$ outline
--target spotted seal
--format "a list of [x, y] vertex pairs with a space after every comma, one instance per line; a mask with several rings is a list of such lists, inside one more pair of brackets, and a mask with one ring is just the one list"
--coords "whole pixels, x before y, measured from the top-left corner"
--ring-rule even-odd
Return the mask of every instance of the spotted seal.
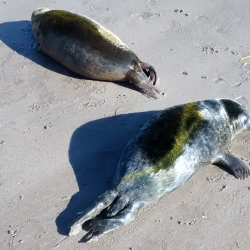
[[[193, 102], [172, 107], [164, 110], [159, 113], [144, 125], [135, 138], [130, 141], [123, 154], [120, 160], [115, 179], [112, 189], [108, 191], [98, 198], [96, 202], [79, 214], [71, 227], [69, 235], [76, 235], [82, 228], [82, 224], [87, 221], [89, 231], [86, 236], [86, 240], [94, 239], [130, 222], [135, 216], [138, 210], [146, 205], [159, 199], [166, 194], [174, 190], [185, 182], [199, 169], [203, 166], [210, 164], [220, 165], [232, 172], [236, 178], [243, 179], [249, 175], [250, 171], [243, 161], [233, 156], [226, 153], [224, 149], [234, 136], [243, 131], [250, 130], [250, 113], [240, 104], [234, 101], [227, 99], [219, 99], [217, 100], [208, 100]], [[106, 215], [101, 219], [94, 219], [101, 211]]]
[[32, 14], [31, 21], [34, 34], [39, 45], [38, 50], [43, 52], [62, 64], [69, 69], [80, 75], [94, 79], [110, 81], [131, 81], [139, 91], [149, 97], [158, 98], [160, 92], [155, 87], [157, 78], [155, 69], [150, 65], [140, 60], [133, 51], [130, 50], [125, 43], [120, 40], [117, 36], [95, 21], [85, 16], [76, 14], [62, 10], [51, 10], [47, 8], [38, 8]]

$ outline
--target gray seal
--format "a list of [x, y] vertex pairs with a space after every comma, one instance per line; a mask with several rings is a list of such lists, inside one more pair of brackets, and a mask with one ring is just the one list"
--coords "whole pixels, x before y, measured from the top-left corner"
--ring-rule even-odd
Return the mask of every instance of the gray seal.
[[160, 92], [155, 87], [157, 78], [155, 69], [150, 65], [140, 60], [133, 51], [130, 50], [125, 43], [120, 40], [117, 36], [95, 21], [85, 16], [76, 14], [62, 10], [52, 10], [45, 8], [38, 8], [32, 13], [31, 20], [33, 31], [38, 44], [36, 49], [48, 55], [69, 69], [78, 74], [93, 79], [111, 81], [131, 81], [139, 91], [149, 97], [158, 98]]
[[[226, 145], [239, 133], [246, 130], [250, 130], [250, 114], [245, 107], [234, 101], [227, 99], [220, 99], [216, 100], [208, 100], [193, 102], [172, 107], [164, 110], [159, 113], [143, 126], [134, 139], [132, 139], [126, 148], [120, 160], [113, 187], [97, 199], [97, 201], [85, 210], [81, 212], [72, 224], [69, 235], [75, 235], [81, 230], [84, 222], [88, 221], [88, 232], [86, 236], [86, 241], [97, 238], [133, 220], [138, 210], [150, 203], [155, 202], [166, 194], [174, 190], [185, 182], [199, 169], [208, 164], [213, 164], [222, 166], [234, 175], [237, 179], [244, 179], [250, 174], [249, 169], [243, 161], [225, 152]], [[98, 215], [102, 210], [105, 217], [98, 219]]]

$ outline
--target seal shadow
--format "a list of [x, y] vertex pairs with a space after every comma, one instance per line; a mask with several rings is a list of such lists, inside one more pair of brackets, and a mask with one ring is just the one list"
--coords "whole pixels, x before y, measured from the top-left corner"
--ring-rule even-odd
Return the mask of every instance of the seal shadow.
[[120, 157], [127, 144], [135, 135], [138, 130], [154, 115], [159, 111], [149, 111], [147, 112], [133, 113], [114, 116], [93, 121], [86, 123], [75, 130], [71, 138], [68, 154], [70, 163], [74, 171], [79, 188], [78, 192], [72, 196], [65, 210], [60, 213], [56, 219], [56, 223], [58, 232], [63, 235], [68, 235], [69, 231], [69, 228], [72, 224], [73, 219], [77, 216], [77, 213], [83, 210], [99, 196], [112, 187], [113, 182]]
[[34, 50], [32, 46], [36, 44], [36, 40], [33, 34], [32, 26], [30, 21], [26, 20], [20, 21], [6, 22], [0, 24], [0, 40], [4, 43], [11, 49], [20, 55], [25, 57], [37, 64], [47, 69], [58, 73], [63, 75], [72, 77], [80, 79], [86, 79], [71, 71], [45, 54]]
[[[91, 79], [77, 74], [68, 69], [58, 62], [51, 58], [47, 55], [39, 52], [33, 49], [33, 45], [37, 43], [33, 33], [31, 22], [32, 21], [24, 20], [21, 21], [6, 22], [0, 24], [0, 40], [5, 44], [11, 49], [20, 55], [25, 57], [37, 64], [47, 69], [66, 76], [78, 79], [95, 81], [99, 81], [97, 80]], [[131, 89], [137, 91], [133, 84], [126, 82], [112, 82], [120, 86]]]

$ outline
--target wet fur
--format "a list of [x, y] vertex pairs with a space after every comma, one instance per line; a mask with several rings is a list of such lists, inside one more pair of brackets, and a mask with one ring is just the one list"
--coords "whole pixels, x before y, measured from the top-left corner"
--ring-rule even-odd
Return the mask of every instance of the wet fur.
[[[101, 25], [88, 17], [61, 10], [52, 10], [40, 8], [33, 12], [31, 19], [34, 34], [40, 46], [39, 50], [45, 53], [71, 70], [78, 74], [91, 78], [99, 80], [116, 81], [131, 81], [138, 90], [149, 97], [158, 98], [159, 91], [154, 86], [156, 82], [156, 74], [153, 67], [140, 61], [138, 57], [116, 36], [111, 32]], [[127, 73], [131, 70], [135, 70], [133, 74]]]
[[[231, 100], [223, 99], [211, 100], [199, 101], [172, 107], [165, 110], [159, 113], [147, 123], [144, 126], [133, 140], [127, 146], [121, 158], [112, 190], [105, 193], [91, 206], [79, 214], [71, 227], [70, 235], [76, 235], [82, 228], [82, 226], [87, 220], [88, 224], [87, 230], [89, 231], [84, 239], [86, 241], [95, 239], [133, 220], [138, 210], [149, 203], [155, 201], [184, 183], [199, 169], [208, 164], [219, 164], [228, 169], [234, 174], [237, 179], [246, 178], [249, 174], [249, 168], [240, 159], [226, 154], [224, 149], [234, 136], [245, 130], [250, 130], [250, 115], [243, 106]], [[105, 217], [99, 218], [97, 216], [102, 210]]]

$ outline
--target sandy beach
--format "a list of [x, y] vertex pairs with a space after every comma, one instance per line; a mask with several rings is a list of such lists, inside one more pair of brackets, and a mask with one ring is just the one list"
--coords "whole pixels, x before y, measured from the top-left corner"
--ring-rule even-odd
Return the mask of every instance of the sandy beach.
[[[239, 60], [250, 55], [250, 2], [246, 0], [239, 1], [233, 0], [175, 0], [129, 0], [125, 1], [95, 0], [50, 1], [46, 0], [5, 0], [0, 2], [0, 151], [1, 158], [0, 169], [0, 248], [4, 250], [46, 250], [50, 249], [119, 250], [143, 250], [147, 249], [166, 250], [192, 249], [203, 250], [235, 249], [248, 250], [250, 242], [250, 179], [240, 180], [215, 166], [209, 165], [201, 169], [183, 185], [154, 204], [140, 211], [136, 219], [128, 225], [110, 233], [95, 242], [85, 243], [79, 242], [86, 232], [68, 238], [69, 226], [74, 217], [97, 197], [111, 187], [120, 156], [128, 143], [142, 126], [147, 121], [158, 111], [175, 105], [203, 99], [226, 98], [236, 100], [250, 109], [250, 58]], [[87, 79], [73, 73], [46, 55], [35, 51], [32, 47], [35, 41], [30, 20], [33, 10], [39, 7], [65, 10], [85, 15], [101, 23], [124, 41], [142, 60], [154, 66], [159, 78], [156, 87], [166, 94], [157, 100], [150, 99], [141, 94], [129, 83], [106, 82]], [[250, 167], [250, 132], [245, 132], [235, 138], [228, 150], [241, 159]]]

